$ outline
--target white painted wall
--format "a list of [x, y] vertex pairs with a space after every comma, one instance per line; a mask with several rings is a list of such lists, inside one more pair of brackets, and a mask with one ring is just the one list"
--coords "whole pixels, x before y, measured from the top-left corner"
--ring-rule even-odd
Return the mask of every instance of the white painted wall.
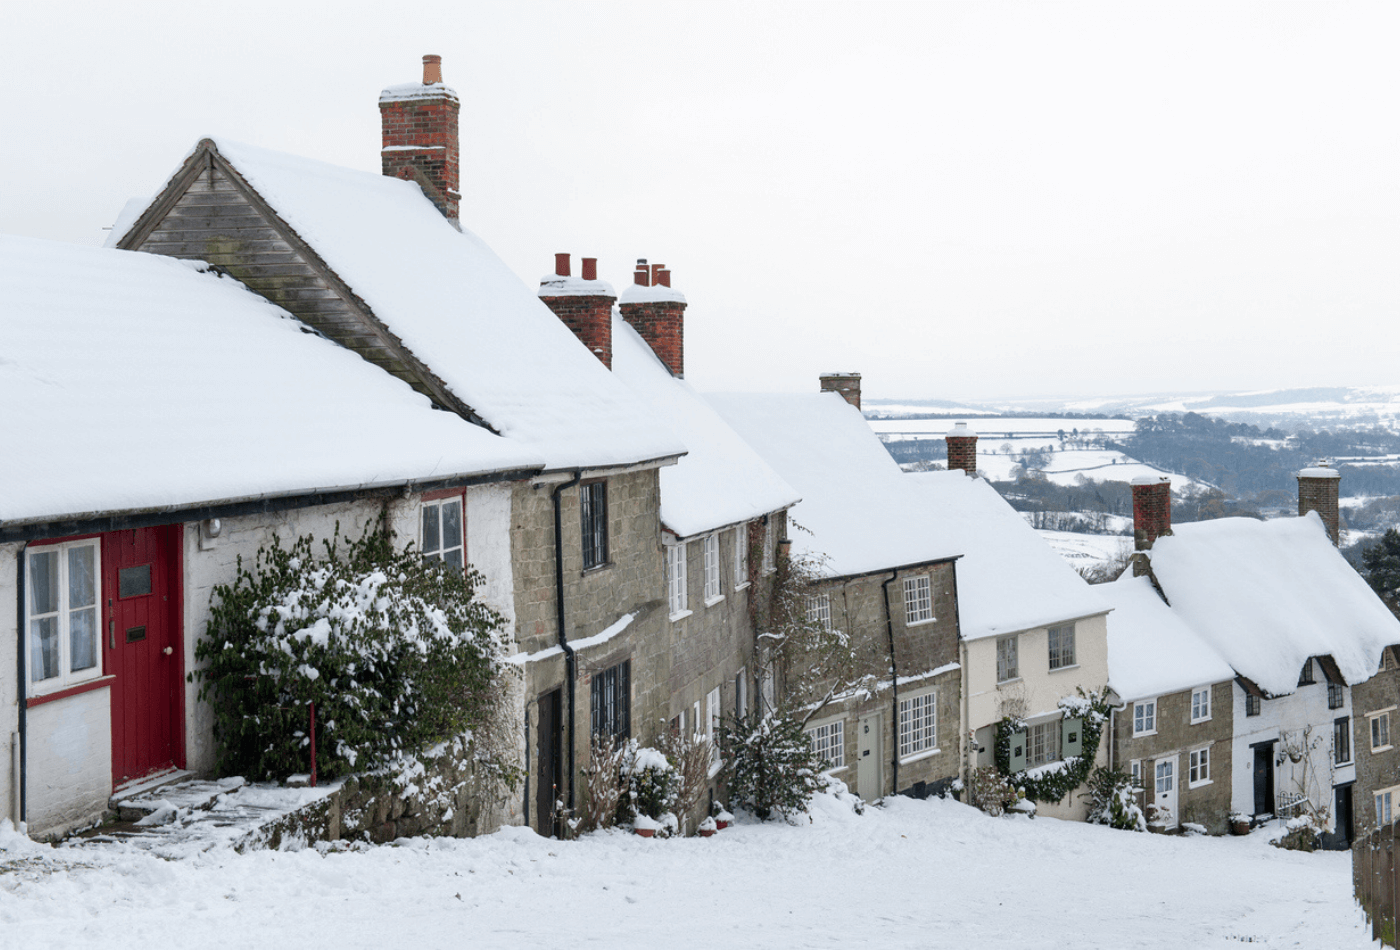
[[[1326, 682], [1320, 670], [1316, 670], [1317, 683], [1298, 687], [1294, 694], [1276, 699], [1261, 701], [1260, 716], [1246, 716], [1246, 693], [1237, 682], [1233, 688], [1234, 736], [1233, 741], [1232, 811], [1248, 815], [1254, 813], [1254, 786], [1253, 782], [1254, 744], [1272, 739], [1281, 740], [1275, 747], [1275, 794], [1302, 791], [1314, 804], [1328, 812], [1331, 831], [1330, 815], [1334, 801], [1333, 786], [1355, 780], [1356, 749], [1352, 748], [1352, 763], [1342, 767], [1332, 766], [1332, 740], [1334, 719], [1353, 716], [1350, 688], [1344, 690], [1344, 705], [1337, 709], [1328, 709]], [[1302, 748], [1305, 733], [1310, 729], [1306, 745], [1311, 747], [1309, 763], [1277, 762], [1284, 742]]]
[[112, 786], [110, 688], [104, 687], [30, 708], [27, 717], [26, 805], [29, 830], [32, 835], [55, 836], [98, 820], [106, 809]]
[[[1077, 689], [1092, 696], [1108, 684], [1107, 620], [1104, 614], [1076, 621], [1076, 666], [1050, 671], [1049, 665], [1048, 627], [1037, 627], [1019, 633], [1019, 678], [999, 685], [996, 680], [997, 636], [985, 637], [964, 642], [963, 686], [967, 719], [963, 729], [964, 741], [979, 728], [997, 723], [1006, 715], [1019, 715], [1032, 721], [1057, 712], [1060, 699], [1078, 695]], [[1041, 803], [1037, 811], [1055, 817], [1082, 820], [1087, 813], [1087, 803], [1072, 795], [1062, 803]], [[1108, 744], [1106, 735], [1096, 755], [1095, 765], [1106, 764]], [[964, 750], [964, 761], [975, 768], [975, 750], [970, 743]]]

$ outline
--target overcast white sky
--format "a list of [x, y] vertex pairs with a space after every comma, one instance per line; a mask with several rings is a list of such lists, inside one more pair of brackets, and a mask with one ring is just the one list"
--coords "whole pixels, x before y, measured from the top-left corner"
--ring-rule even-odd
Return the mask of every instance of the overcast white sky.
[[445, 79], [462, 96], [463, 218], [533, 287], [560, 250], [600, 258], [600, 275], [622, 289], [638, 256], [668, 264], [687, 298], [687, 377], [704, 389], [811, 389], [823, 369], [862, 371], [867, 396], [955, 398], [1400, 383], [1393, 336], [1400, 310], [1400, 9], [1388, 4], [1219, 3], [708, 3], [252, 2], [206, 4], [137, 2], [6, 4], [0, 42], [4, 146], [0, 153], [0, 231], [96, 244], [127, 198], [155, 191], [199, 137], [211, 133], [368, 170], [379, 169], [378, 90], [420, 77], [422, 53], [442, 54]]

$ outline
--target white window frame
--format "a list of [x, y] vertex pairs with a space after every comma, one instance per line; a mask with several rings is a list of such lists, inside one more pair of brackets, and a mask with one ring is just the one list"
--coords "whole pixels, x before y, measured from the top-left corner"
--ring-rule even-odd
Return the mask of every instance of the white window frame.
[[1213, 782], [1210, 771], [1210, 746], [1207, 745], [1196, 749], [1190, 750], [1188, 754], [1188, 788], [1195, 788], [1207, 785]]
[[764, 534], [762, 558], [762, 573], [771, 575], [776, 569], [776, 525], [771, 517], [764, 525]]
[[[451, 496], [422, 501], [419, 523], [420, 535], [419, 542], [424, 559], [441, 560], [455, 566], [466, 567], [465, 537], [466, 533], [464, 497], [459, 494]], [[453, 507], [457, 510], [458, 533], [452, 540], [454, 544], [447, 544], [445, 525], [447, 511]], [[437, 544], [430, 551], [426, 535], [430, 517], [435, 522], [437, 533]], [[455, 552], [460, 560], [453, 562], [451, 555]]]
[[707, 694], [706, 704], [705, 736], [711, 747], [711, 758], [708, 773], [712, 778], [719, 770], [722, 764], [718, 746], [717, 731], [722, 713], [722, 687], [716, 687]]
[[[56, 692], [103, 677], [104, 655], [102, 640], [103, 596], [103, 581], [100, 538], [93, 537], [64, 543], [35, 545], [25, 550], [26, 561], [25, 634], [27, 695], [31, 697]], [[76, 605], [70, 604], [69, 552], [86, 547], [93, 549], [93, 603]], [[92, 667], [76, 671], [72, 670], [72, 619], [76, 612], [93, 610], [92, 641], [95, 661]], [[51, 618], [54, 622], [58, 651], [58, 670], [55, 675], [35, 680], [35, 660], [39, 654], [35, 637], [35, 625]], [[36, 593], [34, 558], [53, 554], [57, 560], [55, 609], [36, 614], [34, 598]]]
[[691, 718], [692, 726], [692, 737], [695, 741], [699, 741], [704, 737], [707, 725], [701, 714], [701, 702], [697, 700], [692, 703], [692, 714]]
[[1062, 760], [1061, 735], [1062, 719], [1057, 718], [1027, 725], [1026, 733], [1026, 768], [1030, 769], [1043, 765]]
[[[997, 657], [996, 655], [997, 683], [1011, 682], [1020, 678], [1019, 669], [1019, 635], [998, 638], [996, 643]], [[1003, 645], [1010, 645], [1007, 650], [1003, 652]], [[1002, 675], [1004, 671], [1008, 674], [1004, 679]], [[1008, 662], [1003, 663], [1004, 657]]]
[[1192, 690], [1190, 704], [1190, 720], [1191, 724], [1201, 723], [1212, 719], [1211, 700], [1212, 687], [1208, 685]]
[[[1332, 758], [1333, 764], [1338, 767], [1352, 764], [1354, 757], [1354, 743], [1352, 737], [1353, 719], [1349, 716], [1334, 719]], [[1338, 756], [1338, 747], [1337, 738], [1339, 732], [1345, 738], [1347, 756], [1343, 759]]]
[[1389, 725], [1390, 712], [1396, 709], [1395, 705], [1382, 710], [1367, 714], [1368, 726], [1370, 733], [1372, 754], [1390, 750], [1393, 746]]
[[741, 719], [748, 714], [748, 703], [747, 672], [746, 668], [738, 671], [735, 676], [735, 717]]
[[931, 579], [927, 573], [904, 577], [904, 586], [906, 617], [906, 626], [913, 626], [931, 622], [936, 619], [933, 610]]
[[1143, 790], [1142, 779], [1142, 759], [1132, 759], [1130, 762], [1130, 776], [1134, 791], [1139, 791]]
[[806, 617], [809, 622], [820, 626], [821, 630], [829, 632], [833, 629], [831, 610], [830, 592], [821, 592], [816, 594], [808, 595], [806, 603]]
[[1152, 698], [1134, 702], [1132, 730], [1133, 737], [1155, 735], [1157, 731], [1157, 698]]
[[703, 541], [705, 604], [709, 607], [725, 599], [721, 587], [720, 562], [720, 551], [718, 534], [706, 535]]
[[845, 754], [844, 719], [838, 718], [809, 726], [805, 733], [817, 757], [829, 763], [824, 772], [836, 772], [846, 769]]
[[1154, 760], [1154, 802], [1169, 793], [1173, 793], [1178, 789], [1175, 773], [1176, 755]]
[[940, 751], [938, 745], [937, 712], [937, 695], [935, 690], [930, 689], [899, 697], [899, 730], [898, 737], [900, 761], [907, 762], [933, 755]]
[[691, 612], [688, 608], [687, 579], [687, 546], [685, 542], [679, 542], [666, 546], [666, 570], [670, 619], [674, 621], [689, 616]]
[[[1050, 671], [1055, 671], [1074, 668], [1077, 664], [1076, 628], [1074, 623], [1057, 625], [1047, 628], [1047, 649], [1048, 667]], [[1060, 639], [1058, 652], [1056, 648], [1057, 632]], [[1068, 643], [1066, 648], [1065, 637]]]
[[1380, 789], [1373, 793], [1373, 800], [1375, 808], [1377, 827], [1383, 827], [1394, 822], [1396, 817], [1394, 808], [1395, 800], [1400, 792], [1400, 786], [1393, 786], [1385, 789]]
[[734, 558], [735, 570], [734, 587], [736, 591], [749, 587], [748, 566], [749, 557], [748, 524], [742, 524], [734, 528], [735, 537]]

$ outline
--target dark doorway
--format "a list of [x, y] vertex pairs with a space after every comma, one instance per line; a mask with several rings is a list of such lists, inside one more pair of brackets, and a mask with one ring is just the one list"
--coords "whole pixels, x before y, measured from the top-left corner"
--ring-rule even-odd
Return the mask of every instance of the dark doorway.
[[1334, 787], [1334, 831], [1322, 834], [1322, 846], [1330, 850], [1348, 850], [1351, 846], [1354, 834], [1353, 799], [1353, 782]]
[[1274, 758], [1273, 747], [1275, 739], [1270, 741], [1253, 746], [1254, 756], [1253, 781], [1254, 787], [1254, 816], [1274, 813]]
[[562, 729], [562, 689], [556, 689], [542, 695], [538, 703], [538, 722], [536, 756], [535, 828], [543, 836], [557, 836], [559, 832], [557, 801], [559, 796], [560, 760], [560, 736]]

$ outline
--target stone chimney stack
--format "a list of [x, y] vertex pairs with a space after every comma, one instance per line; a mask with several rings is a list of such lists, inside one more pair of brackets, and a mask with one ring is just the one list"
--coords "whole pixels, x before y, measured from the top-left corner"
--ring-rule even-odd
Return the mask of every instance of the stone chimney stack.
[[611, 369], [612, 349], [612, 307], [617, 298], [611, 285], [596, 278], [596, 258], [582, 258], [581, 277], [571, 277], [570, 254], [556, 253], [556, 272], [541, 279], [539, 297], [607, 368]]
[[820, 375], [820, 386], [822, 392], [836, 392], [859, 411], [861, 408], [861, 377], [859, 373], [847, 372], [848, 373], [833, 372]]
[[687, 304], [686, 297], [671, 287], [671, 273], [663, 264], [648, 265], [646, 259], [640, 259], [634, 272], [634, 283], [623, 292], [618, 303], [622, 318], [640, 334], [655, 354], [676, 377], [684, 377], [684, 314]]
[[1339, 491], [1340, 473], [1323, 460], [1314, 467], [1304, 469], [1297, 473], [1298, 489], [1298, 513], [1300, 517], [1311, 511], [1318, 512], [1334, 545], [1339, 545]]
[[1141, 476], [1131, 480], [1133, 504], [1135, 549], [1139, 551], [1149, 551], [1158, 537], [1171, 534], [1171, 499], [1170, 480], [1165, 476]]
[[379, 100], [382, 124], [381, 172], [387, 176], [417, 182], [442, 213], [457, 227], [460, 199], [460, 165], [458, 123], [460, 102], [455, 92], [442, 83], [441, 56], [423, 56], [423, 82], [389, 87], [382, 91]]
[[959, 422], [945, 435], [948, 470], [961, 470], [971, 477], [977, 474], [977, 435], [970, 430], [965, 422]]

